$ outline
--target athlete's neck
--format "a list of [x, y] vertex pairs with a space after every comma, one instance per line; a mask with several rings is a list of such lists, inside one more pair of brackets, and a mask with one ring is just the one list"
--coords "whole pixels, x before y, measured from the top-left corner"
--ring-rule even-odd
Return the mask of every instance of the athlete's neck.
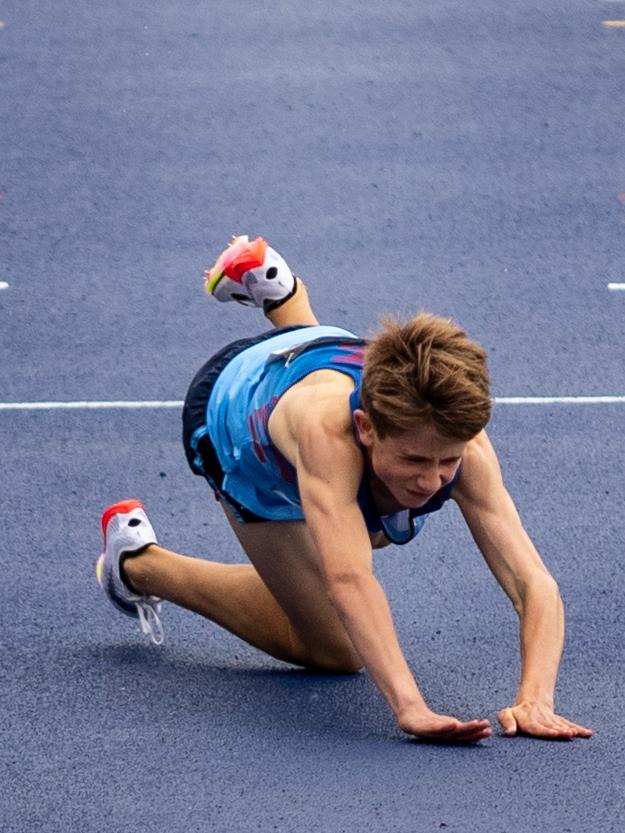
[[362, 449], [365, 459], [365, 476], [377, 509], [380, 515], [389, 515], [406, 509], [406, 507], [399, 503], [381, 480], [377, 476], [373, 470], [370, 460], [370, 453], [368, 448], [364, 447]]

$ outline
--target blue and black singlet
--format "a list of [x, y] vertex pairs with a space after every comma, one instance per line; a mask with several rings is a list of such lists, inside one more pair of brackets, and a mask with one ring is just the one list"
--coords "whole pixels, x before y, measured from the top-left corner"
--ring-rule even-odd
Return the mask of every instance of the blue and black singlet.
[[[206, 423], [194, 431], [190, 444], [195, 449], [203, 435], [210, 438], [224, 473], [222, 486], [225, 500], [229, 495], [244, 507], [264, 519], [280, 521], [304, 519], [298, 488], [295, 469], [274, 445], [268, 431], [268, 422], [275, 406], [285, 392], [312, 372], [324, 369], [339, 371], [351, 377], [355, 386], [349, 401], [352, 414], [360, 405], [360, 387], [366, 342], [347, 330], [330, 326], [310, 326], [278, 334], [244, 349], [228, 362], [217, 378], [206, 404]], [[440, 509], [449, 498], [460, 473], [419, 509], [406, 509], [392, 515], [381, 516], [370, 491], [366, 470], [359, 490], [358, 501], [368, 530], [373, 533], [384, 532], [387, 538], [397, 544], [407, 543], [420, 531], [428, 514]]]

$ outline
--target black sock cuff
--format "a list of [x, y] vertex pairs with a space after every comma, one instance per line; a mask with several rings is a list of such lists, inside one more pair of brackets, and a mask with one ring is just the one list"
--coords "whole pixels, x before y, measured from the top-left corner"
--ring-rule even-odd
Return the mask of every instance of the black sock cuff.
[[292, 290], [283, 298], [276, 301], [265, 302], [263, 305], [263, 311], [265, 315], [273, 311], [278, 308], [295, 295], [298, 289], [299, 284], [297, 277], [293, 274], [294, 281], [294, 285]]

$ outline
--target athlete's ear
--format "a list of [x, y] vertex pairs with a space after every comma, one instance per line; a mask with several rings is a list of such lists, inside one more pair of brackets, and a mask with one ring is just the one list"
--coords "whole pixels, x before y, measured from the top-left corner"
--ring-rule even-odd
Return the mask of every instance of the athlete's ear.
[[366, 412], [358, 408], [353, 411], [354, 420], [360, 441], [366, 448], [372, 446], [375, 438], [375, 430], [371, 421]]

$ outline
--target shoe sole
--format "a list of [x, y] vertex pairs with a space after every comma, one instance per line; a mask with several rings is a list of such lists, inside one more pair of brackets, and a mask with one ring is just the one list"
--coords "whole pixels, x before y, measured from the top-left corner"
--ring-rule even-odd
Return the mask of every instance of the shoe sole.
[[97, 581], [100, 587], [104, 590], [103, 577], [103, 570], [105, 555], [103, 552], [97, 559], [95, 568]]
[[206, 284], [206, 291], [213, 296], [218, 285], [221, 281], [225, 274], [223, 270], [222, 272], [213, 278], [212, 278], [210, 282]]

